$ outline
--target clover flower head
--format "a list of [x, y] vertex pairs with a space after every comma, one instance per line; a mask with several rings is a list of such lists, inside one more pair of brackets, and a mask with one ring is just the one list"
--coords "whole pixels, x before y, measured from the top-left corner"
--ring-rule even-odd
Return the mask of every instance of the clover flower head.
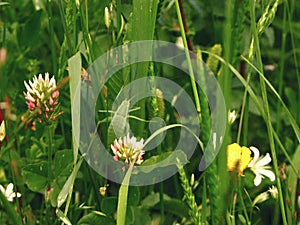
[[267, 178], [268, 176], [271, 181], [275, 181], [275, 175], [273, 171], [272, 171], [270, 166], [267, 165], [271, 162], [271, 158], [268, 152], [264, 157], [262, 155], [260, 158], [260, 153], [258, 149], [255, 147], [251, 146], [250, 149], [254, 154], [253, 160], [250, 162], [248, 166], [253, 172], [255, 174], [254, 185], [257, 186], [261, 183], [262, 179], [266, 176]]
[[130, 165], [134, 162], [135, 164], [140, 165], [143, 161], [143, 157], [142, 157], [145, 152], [142, 149], [144, 140], [142, 139], [139, 141], [137, 141], [136, 137], [133, 136], [130, 138], [129, 132], [125, 137], [117, 139], [114, 142], [111, 146], [111, 148], [114, 154], [114, 157], [113, 157], [115, 161], [122, 161]]
[[0, 186], [0, 190], [6, 197], [8, 201], [13, 202], [13, 198], [17, 197], [17, 198], [21, 197], [21, 195], [18, 191], [16, 196], [16, 193], [14, 191], [14, 187], [13, 183], [9, 183], [6, 189], [1, 185]]
[[237, 170], [238, 171], [238, 175], [241, 176], [243, 175], [243, 171], [247, 168], [249, 163], [251, 160], [251, 152], [248, 147], [242, 146], [238, 145], [240, 144], [234, 143], [227, 146], [227, 165], [228, 171], [233, 171]]
[[[33, 81], [29, 80], [28, 83], [24, 80], [24, 84], [28, 92], [24, 92], [25, 97], [27, 106], [32, 117], [38, 121], [39, 123], [46, 122], [54, 121], [62, 112], [58, 112], [58, 108], [59, 100], [58, 102], [59, 92], [56, 86], [56, 81], [53, 75], [51, 79], [49, 77], [49, 73], [45, 73], [44, 79], [41, 73], [38, 77], [35, 75], [32, 80]], [[32, 119], [24, 118], [23, 120], [32, 122]]]

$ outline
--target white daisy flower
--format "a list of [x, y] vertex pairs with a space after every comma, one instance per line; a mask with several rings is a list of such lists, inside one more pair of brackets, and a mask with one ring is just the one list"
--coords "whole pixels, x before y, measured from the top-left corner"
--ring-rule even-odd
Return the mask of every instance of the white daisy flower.
[[[16, 197], [16, 193], [14, 192], [14, 188], [13, 183], [9, 183], [6, 189], [1, 185], [0, 184], [0, 189], [1, 191], [6, 197], [8, 201], [13, 202], [13, 198], [15, 198]], [[18, 191], [17, 193], [17, 198], [21, 197], [21, 195]]]
[[271, 161], [271, 158], [268, 152], [264, 157], [261, 156], [260, 158], [260, 153], [258, 149], [255, 147], [251, 146], [250, 149], [251, 150], [253, 151], [254, 155], [253, 159], [248, 165], [248, 166], [254, 173], [256, 177], [255, 176], [254, 182], [255, 186], [258, 186], [260, 184], [262, 180], [266, 175], [267, 178], [268, 176], [271, 181], [275, 181], [275, 176], [274, 172], [270, 170], [272, 168], [268, 165]]

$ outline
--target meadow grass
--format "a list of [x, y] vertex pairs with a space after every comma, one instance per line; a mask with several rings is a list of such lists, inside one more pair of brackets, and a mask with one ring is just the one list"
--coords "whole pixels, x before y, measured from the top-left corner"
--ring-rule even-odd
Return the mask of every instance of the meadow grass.
[[[299, 127], [300, 79], [298, 62], [299, 56], [299, 17], [296, 13], [300, 6], [298, 1], [260, 0], [195, 1], [169, 0], [130, 1], [112, 0], [96, 1], [48, 0], [27, 1], [17, 0], [0, 3], [0, 126], [3, 120], [5, 131], [1, 125], [0, 136], [1, 149], [0, 154], [0, 224], [116, 224], [120, 225], [159, 224], [274, 224], [295, 225], [299, 223], [299, 177], [300, 131]], [[85, 135], [83, 130], [91, 120], [82, 116], [84, 109], [84, 98], [78, 98], [78, 84], [83, 86], [82, 92], [88, 96], [96, 76], [88, 74], [98, 67], [88, 68], [102, 55], [108, 52], [105, 73], [109, 72], [110, 63], [124, 65], [130, 60], [127, 56], [138, 55], [138, 49], [126, 53], [126, 44], [142, 40], [163, 40], [177, 44], [178, 49], [183, 48], [180, 66], [188, 71], [190, 77], [178, 69], [152, 60], [157, 50], [152, 46], [142, 51], [149, 53], [149, 60], [129, 65], [119, 70], [104, 84], [104, 80], [98, 80], [103, 87], [95, 98], [95, 116], [96, 126], [87, 139], [92, 143], [95, 133], [99, 136], [111, 158], [125, 163], [120, 172], [124, 182], [116, 182], [101, 175], [91, 168], [90, 163], [85, 157], [89, 152], [82, 152], [86, 143], [77, 142]], [[172, 103], [164, 99], [169, 93], [160, 90], [155, 78], [165, 78], [177, 83], [183, 92], [187, 92], [194, 104], [199, 123], [192, 125], [201, 127], [199, 136], [180, 123], [192, 118], [180, 118], [174, 102], [182, 96], [181, 92], [174, 94]], [[212, 125], [211, 103], [205, 93], [212, 94], [214, 87], [199, 84], [206, 84], [204, 73], [208, 68], [210, 76], [215, 77], [222, 91], [227, 112], [234, 110], [238, 116], [229, 121], [228, 114], [218, 114], [227, 124], [225, 134], [220, 136]], [[168, 179], [148, 185], [129, 186], [130, 179], [136, 175], [136, 166], [158, 165], [161, 161], [165, 167], [176, 167], [179, 171]], [[115, 103], [126, 87], [136, 80], [147, 76], [149, 82], [141, 83], [140, 89], [146, 89], [150, 84], [152, 96], [142, 99], [131, 105], [132, 99], [123, 99], [119, 107], [115, 109]], [[186, 129], [198, 145], [188, 159], [184, 149], [175, 149], [182, 129]], [[199, 171], [199, 163], [205, 152], [215, 148], [208, 143], [212, 138], [215, 145], [220, 143], [221, 147], [216, 157], [204, 171]], [[55, 89], [43, 90], [50, 83], [44, 82], [40, 89], [29, 82], [36, 75], [48, 72], [56, 79]], [[144, 152], [137, 143], [143, 142], [142, 148], [164, 134], [164, 140], [152, 151]], [[147, 130], [153, 118], [160, 118], [165, 125], [155, 132]], [[134, 136], [124, 146], [115, 144], [122, 138], [117, 133], [130, 133]], [[112, 49], [123, 45], [123, 52], [112, 58]], [[109, 165], [100, 158], [94, 160], [105, 167], [110, 169]], [[59, 91], [59, 104], [55, 104], [55, 91]], [[259, 150], [260, 158], [255, 160], [256, 154], [251, 145]], [[14, 184], [13, 191], [5, 190], [10, 182]], [[261, 182], [256, 181], [261, 175], [265, 175]], [[25, 80], [28, 84], [35, 92], [23, 84]], [[146, 177], [153, 168], [144, 171]], [[157, 166], [157, 176], [162, 167]], [[104, 79], [107, 74], [98, 74]], [[163, 52], [166, 46], [160, 46]], [[36, 101], [42, 101], [42, 107]], [[11, 202], [9, 196], [15, 196]], [[38, 92], [46, 94], [41, 97]]]

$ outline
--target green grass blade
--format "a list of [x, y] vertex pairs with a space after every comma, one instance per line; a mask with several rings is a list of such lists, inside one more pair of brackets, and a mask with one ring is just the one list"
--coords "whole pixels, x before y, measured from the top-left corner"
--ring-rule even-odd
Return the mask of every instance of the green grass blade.
[[131, 165], [126, 173], [126, 174], [119, 190], [118, 204], [117, 209], [117, 225], [125, 225], [126, 220], [127, 204], [128, 193], [129, 185], [130, 178], [135, 160], [134, 161], [132, 165]]
[[263, 73], [259, 71], [257, 67], [256, 67], [247, 59], [245, 57], [241, 56], [259, 75], [264, 81], [276, 97], [281, 104], [282, 108], [283, 106], [284, 111], [287, 115], [287, 117], [289, 120], [297, 137], [299, 143], [300, 141], [300, 130], [298, 125], [296, 121], [288, 109], [288, 108], [284, 102], [279, 94], [272, 85], [266, 78], [263, 74]]
[[72, 116], [72, 128], [73, 146], [74, 164], [76, 163], [78, 154], [78, 147], [80, 146], [76, 146], [76, 141], [79, 142], [80, 134], [80, 85], [79, 87], [81, 80], [81, 57], [80, 52], [78, 52], [68, 60], [69, 67], [70, 83], [70, 96], [71, 100]]

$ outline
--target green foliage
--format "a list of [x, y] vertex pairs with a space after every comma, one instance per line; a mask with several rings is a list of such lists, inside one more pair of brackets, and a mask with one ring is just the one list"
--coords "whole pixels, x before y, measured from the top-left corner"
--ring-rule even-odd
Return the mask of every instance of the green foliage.
[[[0, 145], [0, 183], [4, 188], [10, 183], [14, 184], [14, 192], [22, 193], [22, 198], [9, 202], [1, 192], [0, 224], [42, 224], [66, 224], [71, 225], [115, 224], [121, 214], [125, 225], [183, 224], [247, 224], [288, 224], [295, 225], [299, 223], [299, 180], [300, 100], [299, 51], [300, 31], [299, 1], [233, 0], [229, 1], [207, 0], [170, 1], [164, 0], [115, 0], [91, 1], [68, 0], [50, 1], [34, 0], [7, 0], [0, 3], [0, 103], [6, 126], [6, 138]], [[166, 167], [175, 168], [178, 160], [187, 167], [179, 169], [179, 173], [160, 183], [143, 187], [126, 185], [130, 178], [129, 174], [121, 186], [98, 174], [83, 161], [85, 156], [79, 150], [80, 131], [86, 120], [80, 117], [81, 101], [78, 86], [83, 82], [89, 85], [88, 67], [100, 56], [111, 49], [129, 42], [153, 39], [163, 40], [180, 44], [180, 40], [191, 49], [197, 49], [199, 71], [201, 67], [202, 57], [222, 88], [228, 110], [235, 110], [238, 115], [236, 121], [227, 128], [222, 149], [216, 159], [206, 171], [199, 172], [197, 166], [208, 141], [212, 135], [211, 120], [210, 116], [212, 112], [202, 88], [209, 91], [213, 87], [199, 87], [193, 79], [200, 79], [204, 82], [203, 77], [190, 78], [181, 71], [170, 66], [150, 61], [153, 49], [143, 49], [149, 56], [149, 61], [128, 66], [116, 72], [106, 83], [97, 97], [95, 122], [100, 139], [111, 153], [110, 145], [118, 138], [130, 132], [138, 138], [144, 138], [147, 144], [157, 136], [166, 133], [165, 138], [153, 151], [145, 151], [141, 171], [146, 177], [152, 172], [157, 172]], [[199, 145], [189, 160], [183, 150], [175, 150], [181, 127], [181, 119], [171, 103], [163, 99], [168, 94], [157, 89], [155, 82], [150, 82], [152, 93], [156, 95], [132, 105], [129, 99], [122, 99], [117, 108], [112, 108], [124, 87], [134, 80], [143, 77], [155, 78], [155, 76], [169, 79], [180, 85], [192, 98], [198, 111], [201, 131], [200, 137], [196, 137]], [[37, 123], [35, 132], [21, 118], [28, 111], [23, 93], [26, 89], [23, 82], [40, 73], [47, 72], [55, 77], [60, 94], [59, 98], [63, 114], [51, 127]], [[228, 172], [226, 166], [226, 146], [234, 142], [239, 142], [246, 146], [257, 146], [263, 155], [270, 152], [272, 160], [271, 165], [277, 179], [273, 183], [266, 177], [257, 188], [253, 183], [254, 175], [248, 168], [244, 172], [244, 176], [237, 179], [235, 172]], [[264, 201], [253, 206], [254, 199], [262, 193], [267, 192], [273, 184], [278, 188], [278, 198], [269, 197]], [[152, 117], [160, 117], [167, 124], [152, 134], [148, 129]], [[192, 73], [189, 58], [194, 56], [186, 54], [180, 63]], [[128, 55], [125, 50], [123, 55], [116, 56], [116, 62], [125, 63]], [[177, 99], [181, 94], [176, 92], [172, 98]], [[103, 62], [108, 68], [109, 62]], [[133, 166], [132, 173], [137, 173]]]

